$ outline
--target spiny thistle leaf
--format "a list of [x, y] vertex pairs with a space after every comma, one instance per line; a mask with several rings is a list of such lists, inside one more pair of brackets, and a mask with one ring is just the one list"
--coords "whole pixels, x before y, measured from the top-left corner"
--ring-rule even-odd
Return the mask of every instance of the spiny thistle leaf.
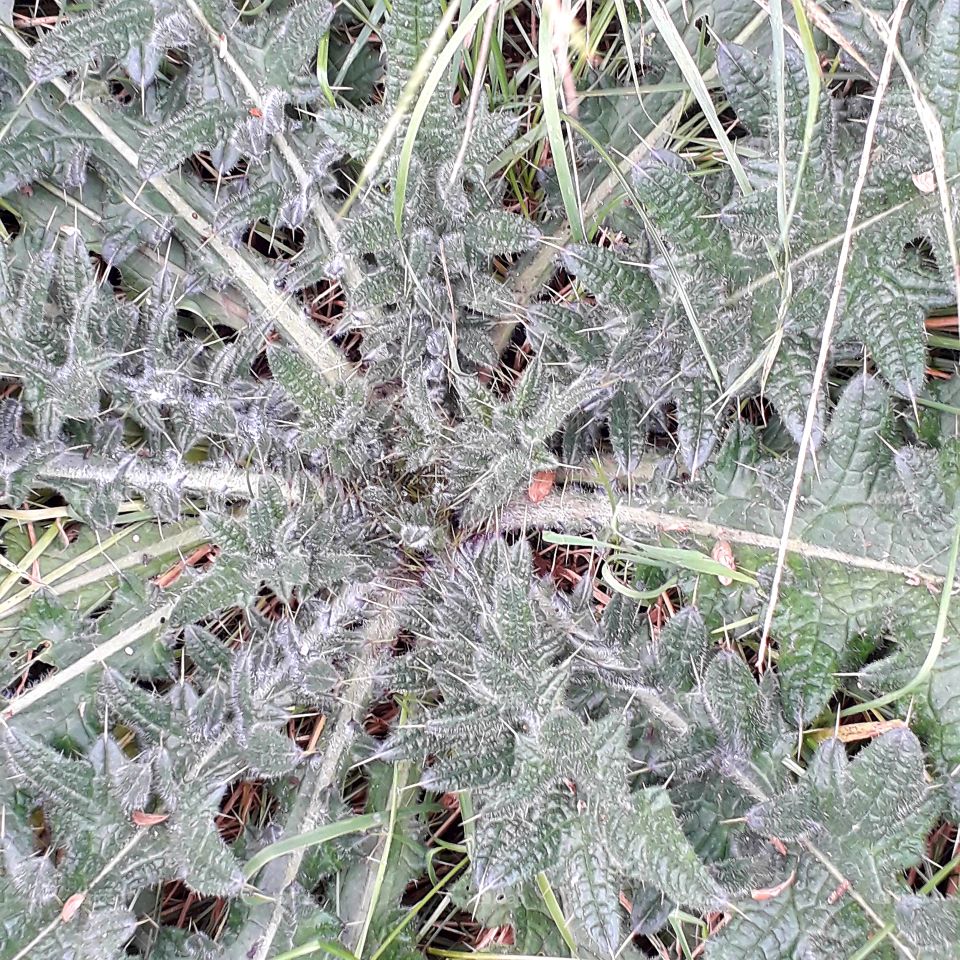
[[[621, 876], [637, 878], [688, 904], [705, 905], [718, 902], [722, 893], [684, 837], [667, 794], [661, 788], [629, 789], [626, 715], [614, 709], [604, 719], [584, 722], [565, 706], [574, 674], [564, 650], [569, 640], [551, 621], [549, 592], [529, 587], [529, 552], [496, 542], [463, 568], [463, 581], [435, 594], [439, 608], [425, 607], [426, 623], [419, 627], [433, 641], [426, 648], [429, 682], [440, 686], [444, 699], [422, 725], [399, 729], [388, 750], [411, 758], [422, 750], [435, 756], [427, 781], [437, 789], [470, 789], [482, 802], [474, 859], [480, 888], [510, 886], [545, 870], [555, 871], [590, 940], [605, 951], [615, 952], [622, 935], [614, 904]], [[460, 605], [453, 636], [443, 611]], [[609, 859], [600, 861], [591, 854], [599, 845], [608, 850]]]
[[782, 957], [805, 951], [812, 956], [847, 954], [864, 945], [876, 931], [850, 893], [831, 894], [845, 877], [853, 894], [864, 899], [883, 922], [900, 920], [896, 935], [912, 945], [944, 941], [930, 938], [922, 923], [899, 904], [910, 899], [904, 882], [891, 887], [896, 872], [916, 863], [923, 854], [923, 840], [940, 808], [939, 798], [925, 783], [922, 749], [913, 734], [905, 731], [883, 734], [849, 762], [840, 741], [830, 739], [819, 748], [799, 785], [755, 807], [747, 816], [750, 828], [761, 836], [775, 836], [789, 845], [800, 844], [791, 868], [796, 879], [782, 896], [745, 902], [706, 953], [710, 959]]
[[[568, 139], [589, 243], [568, 244], [535, 104], [539, 64], [522, 55], [529, 27], [520, 8], [398, 0], [364, 9], [309, 0], [116, 0], [30, 11], [0, 1], [0, 321], [0, 559], [3, 713], [0, 735], [0, 957], [182, 960], [320, 954], [412, 960], [462, 918], [472, 949], [596, 957], [635, 953], [771, 960], [953, 956], [960, 917], [947, 877], [960, 804], [960, 668], [948, 557], [960, 492], [952, 331], [929, 311], [953, 315], [952, 234], [943, 209], [955, 212], [960, 90], [957, 0], [912, 0], [903, 13], [889, 86], [878, 101], [876, 79], [890, 46], [868, 13], [891, 19], [895, 0], [830, 9], [844, 42], [817, 33], [802, 51], [787, 27], [781, 68], [752, 2], [606, 5], [571, 40], [569, 77], [591, 145]], [[872, 107], [879, 109], [819, 396], [814, 374]], [[708, 93], [735, 143], [731, 172], [698, 128]], [[442, 16], [478, 27], [467, 51], [436, 32]], [[424, 48], [433, 35], [451, 69], [425, 86]], [[812, 401], [811, 456], [793, 490], [796, 450]], [[691, 91], [674, 57], [684, 47], [708, 88]], [[946, 200], [925, 138], [943, 133]], [[401, 152], [415, 103], [419, 126], [409, 154]], [[622, 96], [627, 71], [642, 87], [637, 104]], [[641, 157], [621, 182], [608, 162]], [[780, 570], [786, 503], [797, 494]], [[770, 635], [758, 640], [778, 577]], [[823, 70], [817, 98], [808, 104], [810, 71]]]
[[[926, 476], [922, 503], [935, 494], [944, 510], [916, 509], [915, 480], [907, 465], [924, 451], [903, 443], [889, 393], [876, 378], [858, 376], [846, 386], [835, 408], [817, 462], [803, 475], [800, 506], [793, 521], [792, 538], [803, 547], [788, 552], [786, 572], [771, 631], [780, 644], [779, 667], [783, 708], [790, 720], [813, 720], [843, 683], [842, 676], [858, 670], [886, 634], [906, 646], [928, 647], [938, 612], [938, 598], [913, 578], [913, 571], [929, 576], [944, 573], [944, 546], [952, 535], [955, 494], [946, 489], [935, 468]], [[673, 517], [714, 526], [714, 535], [680, 536], [680, 542], [709, 554], [722, 536], [741, 543], [733, 548], [735, 566], [755, 572], [761, 588], [735, 583], [725, 587], [712, 577], [700, 579], [699, 605], [717, 626], [756, 614], [762, 620], [768, 583], [782, 526], [782, 511], [792, 478], [782, 461], [762, 457], [757, 431], [739, 423], [730, 431], [716, 460], [702, 478], [679, 496], [667, 491], [658, 505]], [[851, 556], [865, 560], [862, 565], [843, 559]], [[665, 537], [663, 542], [676, 545], [676, 537]], [[641, 539], [648, 534], [630, 531]]]
[[96, 12], [76, 18], [72, 17], [56, 30], [50, 32], [34, 50], [30, 60], [30, 76], [36, 83], [47, 81], [81, 69], [97, 56], [123, 57], [148, 36], [154, 25], [154, 6], [147, 0], [111, 0], [99, 6]]
[[[610, 398], [622, 407], [625, 396], [645, 410], [675, 401], [681, 457], [687, 468], [695, 472], [716, 448], [715, 413], [720, 397], [714, 374], [724, 389], [745, 389], [764, 374], [761, 385], [795, 439], [800, 438], [818, 343], [818, 324], [825, 313], [835, 270], [837, 244], [823, 240], [842, 236], [849, 203], [847, 171], [856, 166], [863, 145], [863, 108], [856, 99], [838, 100], [822, 93], [802, 183], [789, 183], [800, 171], [791, 158], [786, 178], [799, 200], [792, 219], [789, 253], [791, 284], [788, 295], [773, 281], [781, 268], [764, 254], [778, 243], [777, 186], [768, 157], [777, 153], [777, 117], [767, 62], [740, 47], [722, 45], [717, 63], [726, 93], [761, 155], [744, 165], [754, 192], [729, 199], [729, 184], [718, 183], [705, 190], [676, 156], [655, 152], [634, 170], [632, 188], [651, 228], [617, 253], [577, 245], [564, 254], [562, 262], [600, 305], [560, 321], [556, 314], [533, 314], [535, 328], [546, 349], [564, 363], [581, 364], [586, 356], [579, 344], [565, 336], [556, 346], [553, 335], [557, 323], [582, 331], [601, 344], [619, 381]], [[902, 118], [911, 109], [909, 95], [897, 86], [880, 118], [878, 137], [882, 145], [865, 187], [859, 220], [868, 224], [855, 236], [839, 316], [838, 345], [862, 344], [887, 382], [903, 397], [914, 398], [924, 383], [926, 350], [923, 322], [929, 310], [949, 301], [949, 257], [943, 258], [936, 197], [921, 195], [914, 182], [925, 161]], [[807, 86], [801, 52], [788, 44], [786, 61], [788, 158], [801, 156]], [[918, 239], [937, 249], [937, 262], [917, 256]], [[772, 343], [778, 348], [757, 365], [756, 360]], [[822, 421], [814, 426], [814, 445], [822, 439]], [[956, 18], [947, 4], [942, 16]]]

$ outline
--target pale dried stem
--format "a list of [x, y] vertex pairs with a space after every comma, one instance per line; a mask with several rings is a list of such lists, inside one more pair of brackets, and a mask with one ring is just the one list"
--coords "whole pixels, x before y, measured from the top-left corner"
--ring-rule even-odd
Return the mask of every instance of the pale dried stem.
[[111, 462], [100, 459], [88, 459], [78, 454], [63, 454], [44, 464], [38, 471], [38, 480], [55, 484], [59, 481], [79, 482], [98, 486], [120, 480], [124, 487], [140, 491], [148, 491], [163, 488], [208, 497], [239, 499], [254, 499], [268, 486], [278, 483], [287, 495], [296, 496], [297, 491], [278, 474], [267, 472], [245, 471], [234, 468], [186, 464], [171, 465], [157, 464], [133, 457], [124, 461]]
[[[613, 505], [605, 495], [569, 494], [552, 494], [538, 505], [526, 500], [516, 500], [504, 507], [498, 517], [498, 526], [504, 530], [553, 528], [568, 531], [587, 531], [617, 524], [620, 528], [648, 530], [654, 533], [688, 534], [697, 537], [775, 551], [780, 549], [783, 541], [777, 537], [679, 514], [624, 502]], [[819, 545], [796, 538], [786, 540], [785, 553], [808, 559], [833, 562], [852, 569], [859, 569], [902, 577], [910, 583], [942, 584], [944, 577], [925, 570]]]

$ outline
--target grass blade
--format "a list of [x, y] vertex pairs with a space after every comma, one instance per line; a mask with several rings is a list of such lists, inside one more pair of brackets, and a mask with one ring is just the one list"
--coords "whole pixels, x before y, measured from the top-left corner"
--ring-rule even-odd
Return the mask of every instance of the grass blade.
[[615, 551], [610, 560], [664, 567], [679, 567], [700, 574], [718, 577], [723, 576], [751, 585], [757, 585], [755, 579], [739, 571], [730, 569], [697, 550], [665, 547], [643, 543], [624, 536], [624, 540], [632, 545], [628, 547], [590, 538], [544, 531], [542, 535], [545, 542], [559, 545], [588, 547], [601, 551], [609, 549]]
[[[388, 822], [379, 856], [379, 861], [371, 892], [369, 905], [365, 913], [356, 948], [356, 955], [362, 957], [371, 926], [377, 909], [390, 861], [390, 854], [396, 829], [400, 795], [406, 783], [409, 764], [404, 762], [394, 764], [388, 803]], [[409, 697], [405, 697], [401, 700], [398, 727], [402, 728], [407, 721]]]
[[354, 185], [337, 214], [338, 219], [342, 219], [347, 213], [370, 179], [379, 168], [389, 146], [401, 126], [409, 105], [413, 99], [438, 49], [448, 28], [459, 8], [460, 0], [453, 0], [435, 29], [402, 92], [373, 150], [364, 165]]
[[559, 102], [559, 89], [556, 70], [557, 60], [566, 58], [566, 41], [559, 45], [554, 44], [559, 30], [554, 18], [560, 11], [557, 0], [543, 0], [538, 42], [538, 49], [544, 120], [563, 204], [570, 227], [571, 236], [577, 241], [582, 241], [585, 235], [577, 189], [569, 162]]
[[301, 850], [326, 843], [345, 835], [357, 832], [364, 832], [387, 822], [388, 814], [383, 812], [358, 815], [341, 821], [324, 825], [313, 830], [277, 841], [265, 847], [247, 862], [243, 871], [245, 879], [249, 880], [268, 863], [277, 858]]
[[787, 212], [786, 229], [788, 231], [795, 213], [810, 152], [810, 147], [818, 118], [822, 83], [819, 59], [811, 26], [804, 11], [802, 0], [791, 0], [797, 21], [799, 38], [803, 54], [808, 87], [807, 107], [805, 117], [803, 138], [796, 176]]
[[789, 259], [788, 248], [789, 224], [787, 211], [786, 188], [787, 160], [786, 151], [786, 116], [785, 67], [785, 37], [782, 4], [782, 0], [769, 0], [773, 52], [772, 63], [772, 76], [776, 104], [778, 161], [777, 166], [777, 209], [780, 232], [780, 240], [785, 260]]
[[272, 960], [293, 960], [319, 953], [328, 953], [342, 960], [359, 960], [354, 954], [338, 943], [329, 940], [315, 939], [275, 956]]
[[403, 918], [393, 929], [373, 954], [369, 960], [378, 960], [395, 940], [406, 928], [423, 908], [431, 901], [435, 894], [456, 877], [468, 864], [469, 859], [465, 857], [441, 878], [437, 880], [424, 896], [413, 905]]
[[649, 14], [672, 54], [697, 101], [725, 157], [742, 192], [747, 195], [753, 192], [737, 153], [720, 120], [701, 73], [661, 0], [643, 0]]
[[435, 948], [430, 947], [426, 951], [428, 955], [446, 958], [450, 960], [504, 960], [505, 956], [512, 960], [567, 960], [567, 958], [558, 957], [545, 954], [541, 955], [523, 954], [483, 951], [460, 951]]
[[627, 53], [627, 58], [634, 88], [638, 101], [642, 102], [642, 91], [636, 67], [636, 63], [628, 19], [624, 0], [614, 0], [618, 19], [619, 19]]
[[4, 706], [0, 715], [3, 720], [9, 720], [74, 679], [88, 672], [142, 637], [163, 625], [173, 611], [175, 604], [169, 603], [156, 609], [148, 615], [97, 646], [87, 654], [36, 684]]
[[545, 874], [541, 872], [536, 876], [537, 884], [546, 905], [547, 909], [561, 936], [571, 953], [571, 957], [577, 957], [576, 943], [573, 937], [556, 896]]
[[757, 581], [752, 577], [740, 571], [732, 569], [698, 551], [679, 548], [668, 548], [643, 544], [638, 544], [633, 550], [620, 552], [610, 559], [660, 567], [678, 567], [700, 575], [727, 578], [753, 586], [757, 586]]
[[601, 577], [605, 583], [617, 592], [631, 599], [643, 602], [647, 602], [655, 599], [665, 592], [676, 586], [678, 581], [674, 578], [649, 590], [637, 590], [617, 578], [609, 564], [604, 564], [601, 571]]

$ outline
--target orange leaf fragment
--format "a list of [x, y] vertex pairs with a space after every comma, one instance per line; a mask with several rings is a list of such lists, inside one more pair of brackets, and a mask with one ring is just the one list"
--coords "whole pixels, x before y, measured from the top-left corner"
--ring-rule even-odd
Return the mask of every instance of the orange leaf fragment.
[[767, 901], [775, 898], [785, 890], [792, 886], [796, 878], [796, 870], [793, 870], [789, 876], [779, 884], [772, 887], [756, 889], [751, 891], [751, 897], [756, 901]]
[[770, 837], [769, 842], [781, 856], [787, 856], [787, 849], [783, 841], [776, 837]]
[[150, 827], [162, 823], [168, 819], [169, 814], [151, 813], [139, 810], [135, 810], [132, 814], [132, 820], [135, 825], [139, 827]]
[[544, 501], [551, 491], [555, 481], [556, 471], [552, 469], [547, 469], [535, 473], [528, 486], [527, 496], [530, 501], [534, 503], [540, 503]]
[[75, 915], [86, 898], [86, 892], [77, 892], [68, 897], [63, 906], [60, 915], [61, 921], [65, 923], [70, 921]]

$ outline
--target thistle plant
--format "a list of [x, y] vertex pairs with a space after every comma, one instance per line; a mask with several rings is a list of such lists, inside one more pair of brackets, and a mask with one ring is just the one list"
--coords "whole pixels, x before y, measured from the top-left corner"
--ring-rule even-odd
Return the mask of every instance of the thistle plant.
[[838, 3], [817, 22], [733, 0], [720, 9], [607, 6], [534, 43], [527, 27], [558, 24], [553, 7], [398, 0], [371, 8], [287, 0], [111, 0], [81, 8], [0, 8], [0, 493], [2, 716], [0, 727], [0, 960], [323, 956], [375, 960], [496, 948], [527, 957], [943, 958], [956, 948], [960, 909], [951, 887], [960, 799], [960, 681], [954, 596], [960, 530], [955, 339], [945, 318], [956, 303], [960, 60], [958, 0], [917, 0], [909, 8]]

